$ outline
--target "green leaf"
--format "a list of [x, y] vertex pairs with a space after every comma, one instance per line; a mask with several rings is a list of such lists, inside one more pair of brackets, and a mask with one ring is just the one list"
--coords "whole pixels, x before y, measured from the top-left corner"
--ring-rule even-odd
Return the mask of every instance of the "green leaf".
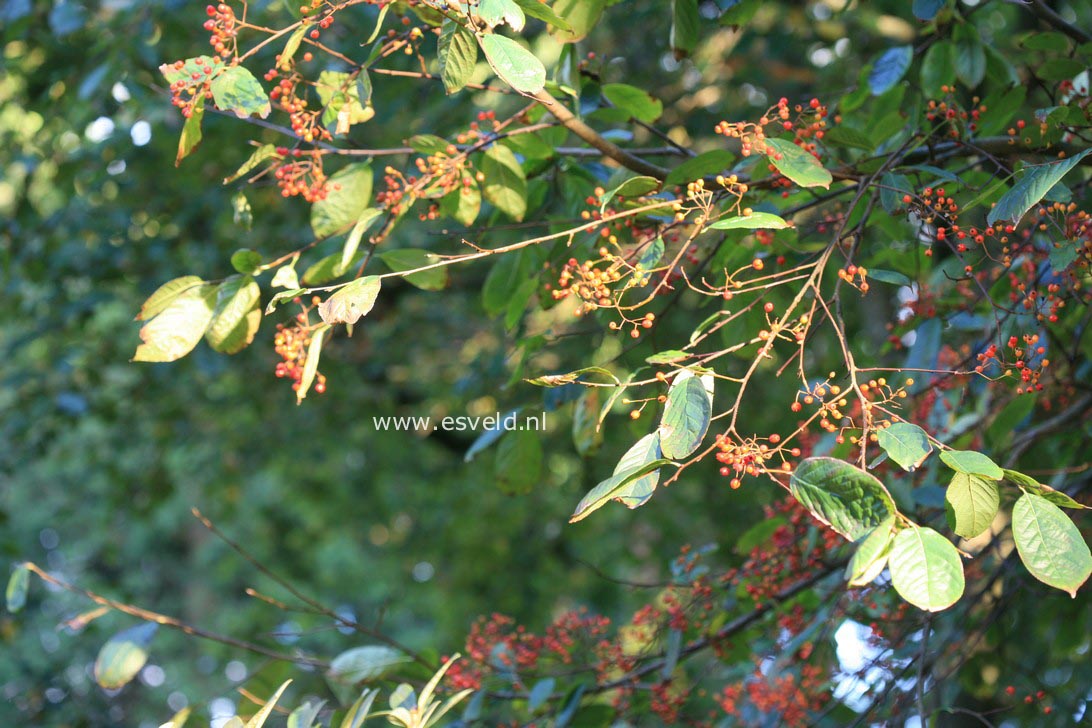
[[479, 0], [476, 10], [476, 15], [491, 28], [506, 23], [517, 33], [522, 31], [526, 20], [525, 15], [520, 5], [511, 0]]
[[725, 230], [732, 229], [784, 229], [792, 226], [778, 215], [764, 212], [754, 212], [749, 215], [733, 217], [719, 220], [707, 227], [711, 229]]
[[306, 23], [302, 23], [289, 37], [285, 44], [284, 48], [277, 59], [277, 68], [281, 70], [288, 71], [292, 70], [292, 62], [305, 34], [311, 30], [310, 24]]
[[[658, 433], [651, 433], [639, 439], [621, 458], [613, 471], [612, 476], [617, 476], [645, 468], [648, 464], [659, 460], [662, 455]], [[637, 478], [629, 480], [614, 494], [613, 498], [632, 510], [648, 502], [659, 483], [660, 471], [657, 469]]]
[[649, 462], [642, 466], [629, 471], [613, 475], [600, 483], [586, 494], [577, 506], [568, 522], [573, 523], [582, 520], [611, 500], [623, 493], [626, 485], [662, 467], [675, 464], [669, 460], [663, 459], [658, 459]]
[[877, 432], [878, 443], [890, 457], [904, 469], [911, 472], [921, 465], [932, 450], [928, 437], [924, 430], [916, 425], [908, 423], [896, 423]]
[[289, 716], [287, 720], [286, 728], [313, 728], [316, 720], [326, 701], [308, 701], [295, 709]]
[[892, 515], [886, 519], [868, 533], [860, 542], [849, 561], [845, 573], [846, 578], [850, 586], [864, 586], [874, 581], [886, 566], [894, 535], [893, 530], [895, 519]]
[[252, 274], [256, 273], [261, 265], [262, 261], [261, 255], [252, 249], [243, 248], [236, 251], [232, 255], [230, 261], [234, 269], [241, 274]]
[[908, 277], [900, 272], [873, 268], [868, 268], [868, 279], [899, 286], [911, 286], [914, 282]]
[[132, 680], [144, 666], [148, 657], [147, 648], [157, 629], [157, 624], [149, 622], [140, 624], [117, 633], [106, 642], [100, 650], [94, 664], [93, 672], [96, 682], [105, 689], [119, 689]]
[[828, 189], [833, 179], [831, 173], [823, 167], [813, 155], [789, 141], [778, 139], [767, 139], [766, 143], [774, 152], [767, 155], [769, 160], [777, 169], [780, 173], [801, 187], [821, 187]]
[[654, 269], [658, 265], [666, 251], [666, 246], [661, 235], [656, 237], [642, 253], [640, 257], [636, 263], [635, 267], [643, 271], [649, 271]]
[[383, 209], [372, 207], [363, 211], [347, 237], [343, 247], [338, 269], [339, 273], [347, 272], [355, 257], [364, 234], [383, 214]]
[[953, 39], [955, 43], [955, 64], [956, 74], [961, 83], [970, 89], [976, 88], [984, 80], [986, 69], [986, 54], [977, 30], [972, 24], [967, 23], [958, 24], [953, 32]]
[[23, 564], [19, 564], [12, 572], [9, 578], [6, 589], [6, 607], [9, 613], [13, 614], [18, 613], [25, 605], [29, 584], [30, 570]]
[[1034, 410], [1035, 400], [1034, 396], [1017, 396], [1009, 402], [1004, 407], [994, 418], [986, 430], [989, 439], [995, 450], [1009, 441], [1018, 425], [1028, 417]]
[[[417, 269], [440, 262], [441, 258], [437, 255], [428, 251], [419, 249], [398, 249], [388, 251], [380, 255], [381, 260], [394, 272], [398, 272]], [[415, 286], [424, 290], [433, 291], [441, 290], [447, 286], [449, 278], [449, 268], [445, 266], [407, 275], [405, 280]]]
[[563, 374], [551, 375], [546, 375], [531, 379], [524, 380], [531, 384], [546, 387], [554, 387], [567, 385], [583, 379], [585, 374], [593, 373], [601, 375], [620, 386], [620, 381], [607, 369], [593, 366], [580, 369]]
[[583, 39], [599, 21], [607, 4], [607, 0], [557, 0], [553, 5], [553, 11], [568, 25], [568, 29], [557, 29], [551, 32], [563, 43], [573, 43]]
[[654, 365], [661, 365], [674, 363], [685, 360], [692, 355], [682, 350], [666, 350], [668, 351], [659, 352], [650, 356], [645, 359], [646, 363]]
[[962, 473], [955, 473], [946, 491], [946, 501], [948, 508], [949, 521], [953, 531], [962, 538], [974, 538], [989, 528], [997, 513], [1000, 502], [1000, 495], [997, 482], [981, 476]]
[[492, 145], [484, 154], [478, 167], [486, 179], [483, 184], [484, 197], [500, 210], [516, 221], [521, 221], [527, 210], [527, 186], [524, 172], [512, 151], [507, 147], [500, 145]]
[[823, 137], [825, 143], [837, 146], [858, 148], [867, 151], [871, 151], [876, 147], [872, 141], [865, 133], [851, 127], [839, 125], [826, 130]]
[[162, 285], [145, 301], [135, 320], [149, 320], [167, 309], [173, 301], [183, 294], [194, 290], [204, 285], [204, 281], [198, 277], [190, 275], [173, 279]]
[[664, 187], [669, 188], [679, 185], [683, 185], [698, 179], [719, 174], [729, 169], [736, 159], [735, 155], [726, 150], [712, 150], [686, 160], [671, 170], [664, 181]]
[[166, 306], [140, 329], [141, 343], [137, 348], [132, 361], [151, 362], [167, 362], [174, 361], [188, 354], [202, 338], [211, 321], [216, 301], [216, 287], [205, 284], [189, 286], [172, 298]]
[[379, 689], [366, 689], [348, 710], [339, 728], [361, 728], [367, 718], [373, 704], [379, 693]]
[[240, 65], [230, 67], [215, 77], [211, 84], [211, 89], [216, 106], [222, 110], [230, 111], [240, 118], [245, 118], [257, 113], [261, 118], [267, 117], [272, 109], [269, 98], [259, 82], [248, 69]]
[[246, 347], [252, 342], [260, 325], [262, 314], [260, 307], [260, 289], [251, 275], [231, 276], [217, 288], [217, 301], [213, 316], [206, 333], [206, 339], [212, 348], [220, 353], [234, 354]]
[[664, 457], [674, 460], [687, 457], [699, 447], [709, 427], [712, 411], [712, 396], [700, 378], [686, 370], [677, 375], [668, 392], [667, 400], [659, 427], [660, 443]]
[[312, 204], [311, 215], [311, 226], [316, 237], [323, 238], [347, 231], [360, 220], [361, 216], [370, 205], [372, 193], [373, 176], [370, 164], [363, 162], [349, 165], [330, 177], [327, 183], [327, 197]]
[[749, 528], [739, 537], [734, 546], [734, 552], [742, 556], [749, 556], [756, 547], [766, 544], [772, 537], [776, 531], [788, 522], [783, 516], [775, 516], [775, 517], [761, 520]]
[[370, 81], [363, 69], [357, 78], [365, 83], [357, 83], [352, 74], [346, 72], [322, 71], [314, 86], [322, 104], [322, 124], [336, 134], [346, 134], [352, 125], [366, 122], [372, 118], [375, 112], [366, 96], [370, 93]]
[[1020, 557], [1028, 571], [1037, 579], [1048, 585], [1066, 592], [1075, 597], [1078, 589], [1092, 573], [1092, 555], [1080, 532], [1070, 518], [1056, 506], [1043, 497], [1030, 493], [1024, 493], [1017, 501], [1013, 509], [1013, 534]]
[[185, 121], [180, 137], [174, 166], [178, 167], [183, 159], [195, 150], [202, 140], [202, 124], [204, 112], [205, 100], [204, 95], [199, 95], [191, 109], [191, 114]]
[[350, 649], [342, 652], [331, 661], [327, 675], [336, 682], [351, 685], [374, 680], [379, 678], [398, 665], [412, 660], [402, 652], [392, 647], [381, 645], [370, 645]]
[[993, 135], [1006, 128], [1015, 113], [1022, 108], [1025, 102], [1027, 92], [1025, 86], [1019, 85], [1010, 89], [992, 94], [984, 99], [982, 103], [987, 107], [988, 113], [982, 115], [979, 121], [976, 133], [982, 136]]
[[296, 389], [297, 406], [305, 399], [316, 375], [326, 332], [330, 327], [326, 325], [315, 330], [312, 334], [300, 380]]
[[956, 49], [954, 44], [947, 40], [942, 40], [935, 43], [927, 50], [923, 59], [920, 77], [923, 91], [931, 98], [939, 97], [941, 93], [941, 86], [954, 84], [956, 76]]
[[266, 316], [272, 313], [278, 306], [284, 302], [295, 298], [307, 292], [307, 290], [302, 288], [295, 288], [279, 292], [275, 294], [266, 307], [264, 312]]
[[1003, 476], [1003, 470], [988, 457], [981, 453], [973, 451], [963, 451], [945, 450], [940, 453], [941, 460], [952, 469], [960, 473], [971, 475], [979, 475], [992, 480], [1000, 480]]
[[1022, 178], [1008, 191], [1004, 194], [987, 216], [987, 223], [994, 225], [1001, 221], [1009, 220], [1016, 225], [1027, 211], [1037, 204], [1061, 179], [1083, 159], [1092, 152], [1091, 148], [1064, 160], [1047, 164], [1025, 167]]
[[546, 72], [543, 65], [534, 54], [514, 40], [495, 34], [488, 34], [479, 39], [488, 62], [497, 75], [516, 90], [528, 94], [536, 93], [544, 88], [546, 79]]
[[790, 489], [794, 497], [810, 511], [812, 515], [851, 541], [858, 540], [896, 513], [894, 501], [879, 480], [865, 471], [841, 460], [827, 457], [813, 457], [803, 461], [791, 475]]
[[164, 724], [159, 728], [182, 728], [188, 720], [192, 712], [192, 708], [186, 707], [177, 712]]
[[915, 17], [922, 21], [932, 21], [937, 15], [947, 4], [947, 0], [913, 0], [912, 11]]
[[339, 289], [318, 307], [320, 317], [327, 324], [333, 325], [339, 323], [354, 324], [362, 317], [371, 311], [382, 286], [382, 280], [377, 276], [365, 276], [354, 280]]
[[438, 45], [438, 55], [442, 80], [447, 94], [458, 92], [470, 81], [476, 67], [478, 55], [478, 41], [472, 30], [447, 18], [443, 23]]
[[650, 123], [655, 121], [663, 114], [663, 103], [644, 90], [627, 84], [614, 83], [601, 86], [601, 93], [613, 106], [623, 111], [630, 117], [639, 121]]
[[606, 210], [609, 203], [616, 197], [629, 198], [639, 197], [658, 190], [661, 184], [660, 180], [650, 176], [635, 176], [627, 179], [606, 193], [603, 197], [600, 207], [601, 212]]
[[933, 612], [942, 611], [956, 602], [963, 594], [965, 583], [962, 563], [955, 547], [939, 533], [929, 528], [912, 527], [899, 532], [894, 539], [888, 559], [893, 586], [902, 598], [923, 610]]
[[468, 171], [464, 171], [461, 184], [442, 198], [440, 203], [441, 211], [461, 224], [468, 226], [472, 225], [478, 217], [482, 202], [482, 195], [478, 184], [473, 175]]
[[585, 458], [597, 451], [602, 442], [602, 433], [598, 427], [598, 414], [601, 406], [599, 388], [586, 388], [574, 405], [572, 423], [572, 436], [575, 449], [580, 456]]
[[224, 179], [224, 185], [232, 182], [242, 177], [255, 169], [264, 162], [273, 158], [281, 158], [276, 150], [276, 146], [272, 144], [264, 144], [256, 149], [238, 170], [230, 176]]
[[533, 713], [546, 704], [549, 699], [552, 695], [556, 685], [556, 679], [548, 677], [537, 681], [529, 692], [527, 700], [527, 708], [528, 712]]
[[699, 38], [701, 18], [700, 17], [698, 0], [674, 0], [672, 22], [670, 37], [670, 44], [677, 60], [687, 56], [696, 48]]
[[532, 430], [518, 429], [507, 433], [500, 439], [494, 464], [494, 474], [501, 492], [511, 495], [524, 495], [530, 493], [539, 482], [543, 457], [543, 452], [539, 434]]
[[246, 723], [244, 728], [262, 728], [273, 710], [277, 702], [287, 687], [292, 681], [287, 679], [278, 689], [258, 712]]
[[541, 20], [550, 25], [556, 28], [564, 30], [570, 30], [569, 24], [552, 10], [549, 6], [545, 5], [539, 0], [515, 0], [516, 4], [520, 6], [526, 15]]
[[913, 57], [913, 48], [909, 45], [891, 47], [883, 53], [874, 63], [868, 78], [869, 87], [873, 96], [881, 95], [895, 86], [903, 77], [911, 64]]
[[1004, 469], [1004, 480], [1014, 484], [1026, 491], [1044, 498], [1055, 505], [1065, 508], [1078, 509], [1088, 509], [1088, 506], [1083, 505], [1064, 493], [1041, 483], [1032, 477], [1014, 470]]

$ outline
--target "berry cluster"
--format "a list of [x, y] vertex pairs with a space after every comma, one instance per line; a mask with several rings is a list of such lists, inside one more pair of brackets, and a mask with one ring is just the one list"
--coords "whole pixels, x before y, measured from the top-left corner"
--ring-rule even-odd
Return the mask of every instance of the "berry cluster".
[[298, 149], [290, 151], [283, 147], [276, 150], [283, 156], [292, 157], [275, 168], [274, 175], [283, 197], [299, 196], [310, 203], [325, 199], [332, 188], [323, 170], [323, 155], [317, 150], [306, 152]]
[[[276, 365], [275, 371], [276, 377], [292, 379], [292, 390], [298, 391], [306, 364], [308, 350], [314, 328], [309, 322], [309, 307], [300, 312], [290, 324], [278, 324], [274, 340], [275, 351], [283, 360]], [[321, 395], [326, 389], [326, 377], [320, 373], [316, 373], [313, 390]], [[321, 301], [316, 297], [312, 302], [312, 307], [317, 305]], [[292, 301], [302, 307], [302, 300], [297, 298]]]
[[221, 57], [228, 58], [234, 54], [239, 26], [233, 9], [227, 4], [221, 3], [217, 5], [208, 5], [205, 10], [208, 17], [203, 26], [211, 35], [208, 41], [216, 54]]
[[[741, 487], [741, 476], [755, 476], [769, 471], [766, 463], [778, 455], [784, 457], [782, 450], [776, 447], [781, 442], [781, 436], [775, 433], [770, 435], [765, 442], [761, 442], [756, 438], [735, 440], [725, 433], [716, 435], [715, 442], [717, 449], [716, 460], [722, 464], [719, 470], [721, 476], [731, 478], [729, 485], [733, 490]], [[779, 468], [783, 471], [791, 471], [791, 465], [787, 460], [783, 460]], [[789, 451], [794, 456], [800, 456], [800, 449], [794, 448]], [[770, 444], [775, 446], [772, 450]]]

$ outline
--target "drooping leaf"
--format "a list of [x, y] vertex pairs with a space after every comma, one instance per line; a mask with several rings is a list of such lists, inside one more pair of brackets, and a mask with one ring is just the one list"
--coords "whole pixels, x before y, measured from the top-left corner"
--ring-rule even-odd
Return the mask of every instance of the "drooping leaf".
[[952, 469], [960, 473], [972, 475], [979, 475], [992, 480], [1000, 480], [1003, 476], [1003, 470], [984, 454], [974, 451], [961, 451], [947, 450], [940, 453], [941, 460]]
[[1062, 508], [1081, 509], [1088, 509], [1089, 507], [1082, 504], [1072, 498], [1065, 493], [1039, 482], [1034, 478], [1014, 470], [1004, 469], [1004, 480], [1016, 485], [1026, 491], [1037, 495]]
[[383, 209], [372, 207], [363, 211], [347, 237], [343, 247], [340, 262], [338, 268], [339, 273], [347, 272], [356, 256], [359, 246], [364, 234], [383, 214]]
[[30, 570], [23, 564], [19, 564], [12, 572], [9, 578], [6, 588], [6, 607], [8, 612], [13, 614], [18, 613], [25, 605], [29, 584]]
[[648, 123], [656, 121], [663, 114], [663, 105], [661, 101], [642, 89], [631, 85], [619, 83], [603, 84], [601, 91], [604, 97], [615, 107], [623, 111], [631, 118]]
[[528, 94], [536, 93], [544, 88], [546, 79], [546, 71], [542, 63], [533, 53], [517, 42], [507, 37], [495, 34], [488, 34], [479, 39], [487, 60], [497, 75], [516, 90]]
[[789, 223], [779, 216], [771, 213], [761, 212], [754, 212], [749, 215], [737, 216], [719, 220], [708, 226], [712, 229], [725, 230], [732, 229], [782, 229], [791, 227]]
[[1092, 152], [1092, 147], [1064, 160], [1051, 163], [1026, 167], [1020, 180], [1007, 192], [1003, 195], [987, 216], [988, 223], [993, 226], [1000, 221], [1010, 221], [1016, 225], [1027, 211], [1037, 204], [1061, 179], [1083, 159]]
[[336, 682], [352, 685], [377, 679], [396, 666], [411, 661], [409, 657], [397, 649], [383, 645], [370, 645], [348, 649], [332, 659], [327, 675]]
[[205, 97], [201, 95], [196, 98], [191, 110], [190, 116], [185, 121], [180, 137], [174, 166], [178, 167], [183, 159], [195, 150], [201, 142], [203, 137], [202, 126], [204, 113]]
[[382, 280], [377, 276], [365, 276], [352, 281], [341, 288], [319, 305], [319, 315], [324, 322], [331, 325], [339, 323], [354, 324], [362, 317], [371, 311], [382, 286]]
[[1075, 597], [1078, 589], [1092, 573], [1092, 554], [1073, 521], [1060, 509], [1045, 498], [1031, 493], [1024, 493], [1017, 501], [1013, 509], [1012, 524], [1013, 534], [1020, 557], [1028, 571], [1037, 579], [1048, 585], [1062, 590]]
[[586, 388], [584, 392], [575, 402], [573, 411], [572, 430], [572, 439], [577, 453], [582, 457], [587, 457], [597, 451], [602, 442], [603, 436], [598, 426], [598, 414], [601, 407], [599, 388]]
[[697, 45], [699, 37], [701, 20], [698, 0], [673, 0], [673, 8], [670, 44], [677, 59], [688, 56], [694, 50]]
[[540, 436], [537, 432], [527, 429], [518, 429], [507, 433], [500, 439], [494, 465], [494, 474], [501, 491], [510, 495], [524, 495], [533, 491], [540, 478], [543, 455]]
[[664, 457], [675, 460], [687, 457], [699, 447], [709, 427], [712, 411], [712, 397], [702, 380], [688, 371], [678, 373], [668, 392], [667, 400], [659, 427], [660, 444]]
[[257, 78], [244, 66], [236, 65], [228, 68], [213, 79], [211, 87], [214, 102], [219, 109], [230, 111], [241, 119], [256, 114], [263, 118], [267, 117], [271, 110], [271, 105], [268, 97]]
[[873, 96], [879, 96], [892, 88], [903, 78], [913, 59], [913, 47], [909, 45], [891, 47], [883, 53], [874, 63], [868, 79], [870, 89]]
[[895, 504], [883, 484], [870, 473], [838, 459], [826, 457], [812, 457], [801, 462], [790, 478], [790, 488], [793, 496], [817, 518], [851, 541], [856, 541], [896, 513]]
[[963, 568], [958, 552], [952, 544], [939, 533], [930, 528], [912, 527], [900, 531], [895, 537], [888, 559], [893, 586], [902, 598], [923, 610], [933, 612], [942, 611], [956, 602], [963, 594], [965, 583]]
[[306, 356], [303, 370], [296, 390], [297, 406], [305, 399], [316, 376], [326, 332], [329, 328], [329, 324], [319, 328], [313, 332]]
[[953, 477], [946, 491], [946, 501], [952, 530], [958, 535], [964, 538], [974, 538], [989, 528], [997, 513], [1000, 502], [1000, 492], [996, 481], [981, 476], [957, 472]]
[[233, 354], [248, 346], [253, 340], [259, 327], [262, 316], [260, 305], [260, 288], [250, 275], [231, 276], [217, 288], [217, 299], [215, 309], [205, 335], [208, 342], [213, 349], [222, 353]]
[[315, 83], [315, 89], [322, 104], [322, 124], [336, 134], [346, 134], [353, 125], [365, 123], [375, 116], [375, 112], [370, 103], [370, 81], [365, 70], [361, 70], [358, 76], [349, 73], [325, 70], [321, 72]]
[[476, 67], [478, 55], [478, 42], [472, 30], [449, 19], [444, 21], [438, 43], [438, 55], [442, 79], [446, 92], [450, 94], [461, 90], [470, 80]]
[[586, 494], [578, 504], [569, 520], [570, 523], [578, 522], [597, 510], [624, 491], [625, 485], [665, 466], [674, 465], [672, 461], [664, 459], [658, 459], [647, 463], [645, 465], [623, 473], [616, 474], [601, 482]]
[[[167, 362], [174, 361], [188, 354], [202, 338], [211, 321], [216, 302], [216, 287], [206, 284], [187, 286], [175, 295], [164, 297], [170, 299], [166, 306], [155, 315], [140, 330], [141, 343], [134, 354], [133, 361], [148, 362]], [[153, 310], [162, 304], [157, 303]], [[153, 297], [159, 296], [159, 291]]]
[[93, 671], [96, 682], [102, 687], [108, 689], [119, 689], [132, 680], [144, 666], [148, 658], [147, 649], [159, 625], [148, 621], [117, 633], [102, 646], [95, 661]]
[[299, 48], [303, 38], [311, 29], [309, 23], [303, 23], [294, 31], [289, 36], [284, 47], [277, 60], [277, 66], [280, 70], [287, 71], [291, 70], [294, 57]]
[[894, 536], [893, 527], [896, 519], [892, 516], [886, 519], [873, 529], [861, 540], [847, 565], [845, 575], [850, 586], [863, 586], [873, 582], [886, 566], [888, 556]]
[[[658, 433], [651, 433], [639, 439], [622, 457], [617, 464], [612, 475], [616, 476], [643, 468], [649, 463], [659, 460], [662, 456]], [[638, 478], [630, 480], [619, 489], [614, 497], [629, 508], [634, 509], [646, 503], [651, 497], [659, 483], [660, 471], [654, 470]]]
[[492, 145], [484, 154], [480, 161], [479, 168], [485, 178], [483, 189], [485, 199], [516, 221], [521, 221], [527, 210], [527, 186], [525, 174], [514, 154], [509, 148], [501, 145]]
[[919, 426], [902, 422], [896, 423], [877, 432], [878, 443], [892, 459], [905, 470], [912, 471], [919, 467], [932, 450], [927, 434]]
[[823, 167], [813, 155], [789, 141], [781, 139], [767, 139], [766, 144], [774, 151], [766, 156], [780, 173], [801, 187], [822, 187], [828, 190], [833, 178], [831, 173]]

